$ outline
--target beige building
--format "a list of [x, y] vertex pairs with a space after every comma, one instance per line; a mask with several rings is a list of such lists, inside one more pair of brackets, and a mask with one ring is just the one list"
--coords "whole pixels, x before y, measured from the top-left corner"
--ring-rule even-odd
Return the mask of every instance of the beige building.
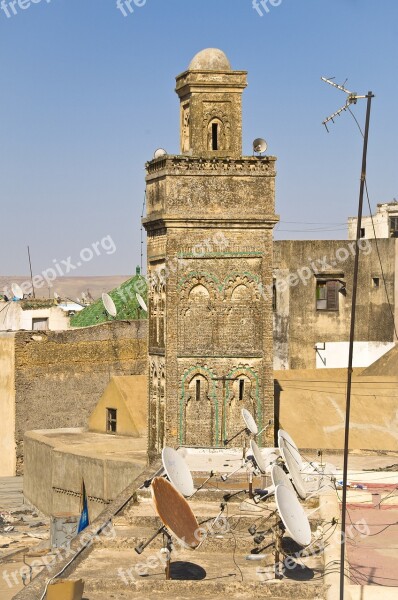
[[219, 50], [207, 49], [195, 56], [187, 70], [177, 77], [177, 91], [180, 101], [180, 128], [181, 154], [160, 156], [147, 164], [147, 215], [144, 222], [148, 235], [149, 316], [149, 456], [158, 455], [164, 445], [221, 445], [224, 438], [241, 427], [240, 409], [245, 407], [252, 411], [260, 426], [273, 415], [273, 372], [272, 302], [260, 293], [263, 286], [272, 286], [272, 246], [273, 228], [278, 219], [275, 213], [275, 156], [242, 156], [242, 94], [247, 84], [247, 72], [233, 70], [225, 54]]
[[[327, 240], [286, 241], [274, 242], [274, 370], [291, 369], [342, 368], [347, 366], [351, 316], [351, 310], [355, 241]], [[382, 274], [375, 240], [363, 239], [360, 243], [360, 261], [354, 353], [354, 367], [367, 367], [392, 348], [396, 339], [394, 331], [394, 320], [398, 323], [398, 239], [383, 239], [378, 241], [378, 249], [383, 267]], [[383, 274], [387, 282], [384, 287]]]
[[15, 331], [24, 330], [29, 331], [40, 330], [62, 331], [70, 328], [69, 317], [69, 311], [63, 309], [56, 305], [54, 301], [50, 300], [36, 299], [27, 299], [25, 300], [4, 302], [0, 302], [0, 331]]
[[130, 376], [112, 376], [102, 396], [90, 416], [88, 424], [88, 428], [90, 432], [129, 436], [137, 438], [147, 436], [147, 375], [132, 375]]
[[60, 332], [45, 331], [23, 332], [0, 332], [0, 476], [11, 476], [23, 473], [24, 447], [23, 439], [26, 431], [70, 427], [86, 427], [90, 416], [113, 376], [143, 375], [147, 368], [147, 323], [141, 320], [130, 322], [115, 321], [91, 327]]
[[[363, 216], [361, 220], [361, 238], [398, 238], [398, 201], [393, 201], [395, 202], [378, 204], [376, 213], [373, 217], [373, 225], [371, 216]], [[351, 240], [355, 240], [357, 231], [357, 217], [348, 218], [348, 238]]]

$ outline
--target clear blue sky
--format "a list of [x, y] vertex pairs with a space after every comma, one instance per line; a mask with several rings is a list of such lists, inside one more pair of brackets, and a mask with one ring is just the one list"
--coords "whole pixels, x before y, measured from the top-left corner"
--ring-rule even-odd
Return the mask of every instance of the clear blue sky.
[[[397, 68], [398, 26], [398, 0], [284, 0], [260, 17], [249, 0], [140, 0], [133, 13], [125, 18], [114, 0], [38, 0], [23, 10], [16, 4], [17, 14], [7, 18], [5, 10], [0, 12], [1, 89], [0, 94], [0, 188], [2, 212], [0, 274], [27, 274], [26, 245], [30, 243], [35, 273], [52, 266], [53, 259], [76, 258], [82, 248], [111, 235], [118, 251], [93, 258], [72, 275], [130, 274], [139, 262], [140, 218], [144, 193], [144, 165], [159, 145], [173, 153], [179, 153], [178, 99], [174, 92], [175, 76], [186, 69], [194, 54], [205, 47], [219, 47], [226, 52], [234, 69], [249, 70], [249, 86], [244, 95], [244, 153], [251, 154], [251, 141], [258, 136], [267, 138], [270, 154], [278, 156], [277, 211], [281, 218], [276, 238], [346, 238], [345, 221], [357, 212], [362, 140], [351, 117], [344, 113], [327, 134], [320, 122], [344, 103], [345, 95], [321, 82], [320, 76], [333, 76], [358, 93], [375, 92], [371, 126], [368, 179], [373, 204], [398, 198], [397, 125], [398, 86]], [[354, 109], [360, 123], [364, 123], [365, 101]], [[303, 231], [320, 227], [334, 231]]]

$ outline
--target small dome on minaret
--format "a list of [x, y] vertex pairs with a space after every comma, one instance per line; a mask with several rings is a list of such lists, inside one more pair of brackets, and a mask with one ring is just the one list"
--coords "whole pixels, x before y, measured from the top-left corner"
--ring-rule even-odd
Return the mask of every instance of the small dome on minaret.
[[231, 65], [226, 55], [222, 50], [214, 48], [207, 48], [196, 54], [189, 65], [189, 70], [214, 71], [228, 71], [232, 70]]

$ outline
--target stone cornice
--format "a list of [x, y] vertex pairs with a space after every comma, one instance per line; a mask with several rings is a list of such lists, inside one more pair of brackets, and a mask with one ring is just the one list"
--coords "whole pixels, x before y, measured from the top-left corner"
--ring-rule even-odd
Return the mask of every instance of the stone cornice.
[[224, 175], [228, 176], [235, 175], [260, 175], [274, 177], [276, 157], [271, 156], [259, 157], [254, 156], [237, 158], [219, 157], [208, 158], [179, 155], [168, 155], [146, 163], [147, 177], [147, 181], [157, 177], [163, 177], [167, 175], [177, 175], [181, 176], [186, 175]]
[[213, 229], [237, 229], [241, 228], [248, 229], [272, 229], [279, 221], [279, 215], [266, 215], [259, 219], [253, 218], [219, 218], [215, 219], [210, 218], [176, 217], [165, 215], [156, 215], [142, 219], [142, 223], [147, 231], [165, 228], [202, 229], [210, 228]]

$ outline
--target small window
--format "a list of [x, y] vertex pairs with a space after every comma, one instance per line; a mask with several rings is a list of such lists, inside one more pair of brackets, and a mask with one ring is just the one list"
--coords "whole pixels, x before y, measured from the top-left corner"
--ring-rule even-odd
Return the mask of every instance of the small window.
[[37, 331], [41, 330], [39, 331], [48, 330], [49, 328], [49, 319], [47, 318], [33, 318], [32, 321], [32, 330]]
[[107, 433], [116, 433], [117, 431], [117, 409], [109, 408], [106, 409], [107, 416], [106, 429]]
[[242, 401], [244, 397], [244, 391], [245, 383], [244, 379], [240, 379], [239, 382], [239, 401]]
[[274, 278], [273, 282], [272, 295], [272, 306], [274, 313], [277, 309], [277, 292], [276, 285], [276, 281]]
[[390, 217], [390, 237], [397, 238], [398, 236], [398, 216], [393, 216], [395, 217]]
[[360, 238], [365, 238], [365, 228], [361, 228], [360, 231]]
[[339, 311], [339, 295], [338, 297], [339, 285], [340, 285], [338, 281], [331, 280], [329, 281], [317, 281], [316, 290], [316, 309], [320, 311], [320, 310], [331, 311]]
[[213, 123], [212, 126], [212, 149], [216, 151], [217, 149], [218, 151], [218, 123]]
[[380, 278], [378, 277], [372, 277], [372, 284], [373, 288], [379, 288], [380, 286]]
[[197, 379], [196, 382], [196, 401], [200, 401], [201, 393], [201, 383], [200, 379]]

